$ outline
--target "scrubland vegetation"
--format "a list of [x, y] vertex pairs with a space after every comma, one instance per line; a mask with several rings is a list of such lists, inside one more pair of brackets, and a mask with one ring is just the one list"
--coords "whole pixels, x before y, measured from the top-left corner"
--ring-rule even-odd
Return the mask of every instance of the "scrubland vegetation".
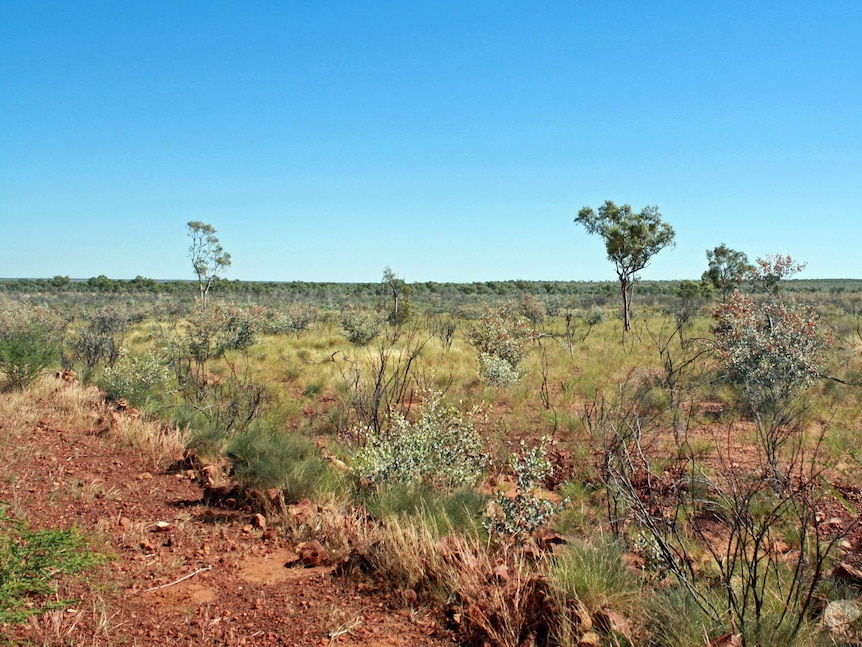
[[[137, 409], [185, 444], [185, 461], [200, 473], [206, 497], [230, 490], [238, 503], [261, 511], [293, 537], [319, 539], [338, 559], [340, 574], [386, 587], [403, 606], [428, 605], [447, 615], [449, 626], [464, 644], [631, 645], [783, 645], [854, 644], [862, 607], [853, 602], [862, 583], [862, 535], [857, 507], [862, 501], [862, 460], [856, 439], [862, 428], [861, 285], [789, 281], [774, 259], [754, 269], [754, 281], [714, 293], [709, 281], [641, 284], [626, 333], [614, 285], [509, 283], [448, 286], [400, 282], [389, 269], [381, 285], [245, 285], [214, 280], [206, 302], [192, 297], [198, 285], [122, 287], [104, 293], [93, 283], [56, 282], [40, 290], [7, 281], [0, 311], [0, 368], [6, 389], [20, 391], [47, 371], [73, 371], [119, 409]], [[143, 424], [129, 431], [129, 442], [159, 447]], [[315, 516], [298, 519], [287, 508], [304, 499], [316, 504]], [[14, 511], [3, 512], [4, 529], [15, 522]]]

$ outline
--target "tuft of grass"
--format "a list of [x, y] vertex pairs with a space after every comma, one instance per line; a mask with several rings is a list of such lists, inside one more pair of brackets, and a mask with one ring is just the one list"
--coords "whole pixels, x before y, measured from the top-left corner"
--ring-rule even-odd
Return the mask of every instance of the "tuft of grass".
[[57, 581], [59, 577], [76, 574], [91, 569], [104, 561], [105, 556], [90, 550], [86, 539], [77, 528], [63, 530], [53, 529], [31, 530], [26, 522], [9, 513], [5, 504], [0, 504], [0, 623], [22, 623], [32, 616], [67, 607], [74, 604], [76, 600], [58, 598]]
[[549, 569], [549, 577], [552, 583], [552, 593], [562, 608], [573, 601], [579, 603], [591, 613], [607, 608], [623, 611], [629, 616], [639, 614], [642, 601], [642, 584], [638, 576], [626, 566], [622, 559], [622, 550], [617, 544], [597, 537], [593, 543], [575, 540], [555, 555]]
[[340, 472], [332, 468], [320, 455], [319, 449], [311, 440], [299, 434], [280, 431], [258, 426], [233, 438], [226, 447], [225, 454], [233, 463], [235, 475], [241, 487], [251, 490], [281, 489], [287, 502], [307, 499], [317, 500], [345, 493], [348, 489], [346, 480]]
[[422, 483], [414, 483], [404, 486], [399, 485], [381, 488], [376, 495], [369, 497], [365, 503], [367, 509], [373, 517], [386, 521], [401, 518], [407, 523], [421, 523], [426, 525], [434, 536], [457, 533], [472, 536], [484, 536], [482, 521], [487, 501], [485, 497], [474, 490], [465, 488], [448, 493], [442, 493]]

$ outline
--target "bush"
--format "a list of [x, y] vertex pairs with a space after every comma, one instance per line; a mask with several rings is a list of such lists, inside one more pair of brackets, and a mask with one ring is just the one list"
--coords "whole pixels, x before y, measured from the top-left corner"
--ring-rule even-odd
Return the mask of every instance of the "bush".
[[593, 305], [583, 316], [584, 323], [589, 327], [595, 326], [605, 322], [606, 318], [606, 313], [603, 307]]
[[519, 308], [520, 314], [535, 326], [541, 323], [548, 315], [546, 304], [531, 294], [525, 294], [522, 298]]
[[264, 310], [258, 306], [245, 308], [229, 303], [197, 308], [190, 319], [184, 342], [188, 353], [198, 364], [205, 364], [208, 360], [222, 358], [226, 352], [234, 350], [245, 351], [255, 344], [264, 326]]
[[399, 414], [394, 415], [391, 428], [376, 433], [370, 429], [365, 431], [366, 445], [356, 453], [354, 471], [358, 477], [379, 486], [390, 485], [402, 485], [420, 482], [437, 489], [448, 490], [476, 484], [487, 462], [480, 438], [471, 421], [455, 408], [442, 406], [439, 394], [430, 393], [423, 405], [416, 422], [412, 423]]
[[28, 306], [14, 302], [6, 301], [0, 305], [0, 371], [4, 376], [5, 387], [20, 390], [25, 388], [37, 377], [49, 367], [58, 363], [60, 358], [62, 332], [66, 324], [57, 316], [45, 308]]
[[518, 383], [522, 376], [522, 371], [514, 367], [507, 361], [497, 356], [486, 353], [481, 353], [478, 362], [478, 371], [483, 380], [490, 385], [495, 386], [509, 387]]
[[567, 501], [557, 503], [537, 496], [536, 491], [544, 479], [551, 475], [553, 467], [547, 456], [547, 438], [543, 438], [541, 444], [529, 450], [522, 440], [520, 452], [511, 458], [510, 465], [516, 477], [517, 489], [515, 497], [510, 497], [501, 492], [497, 496], [493, 512], [485, 521], [486, 528], [491, 532], [522, 542], [535, 530], [544, 524], [547, 519], [562, 510]]
[[190, 406], [190, 416], [182, 421], [195, 429], [189, 445], [210, 456], [218, 455], [232, 436], [247, 431], [254, 420], [262, 414], [267, 397], [266, 388], [252, 379], [247, 362], [238, 368], [236, 362], [225, 360], [229, 372], [223, 378], [210, 374], [208, 362], [224, 358], [229, 351], [238, 351], [247, 359], [247, 351], [256, 342], [263, 325], [263, 309], [258, 307], [244, 308], [231, 304], [219, 304], [208, 307], [198, 307], [190, 318], [187, 328], [179, 333], [160, 340], [161, 352], [175, 373], [181, 395]]
[[158, 358], [152, 350], [140, 355], [134, 355], [124, 348], [119, 351], [118, 359], [114, 366], [107, 366], [98, 385], [105, 390], [106, 396], [109, 400], [117, 400], [124, 397], [132, 406], [143, 408], [149, 405], [157, 395], [157, 391], [164, 389], [170, 379], [170, 372], [164, 361]]
[[346, 308], [341, 315], [340, 322], [341, 331], [349, 342], [358, 346], [362, 346], [366, 345], [376, 338], [382, 329], [383, 323], [381, 318], [378, 314], [373, 312], [360, 310], [355, 308]]
[[[482, 318], [468, 333], [468, 340], [479, 351], [480, 357], [479, 371], [482, 377], [492, 384], [515, 384], [520, 378], [517, 368], [519, 364], [529, 351], [530, 344], [536, 340], [536, 333], [528, 321], [522, 317], [511, 314], [504, 309], [486, 310]], [[503, 367], [499, 361], [505, 362], [509, 367]]]
[[67, 343], [67, 347], [71, 355], [67, 360], [71, 363], [78, 363], [84, 367], [84, 374], [87, 379], [97, 367], [104, 364], [112, 368], [118, 359], [122, 341], [122, 337], [128, 328], [130, 317], [129, 313], [123, 308], [114, 306], [108, 306], [98, 311], [87, 325], [81, 328]]
[[760, 303], [737, 292], [715, 310], [714, 317], [717, 323], [713, 329], [715, 347], [726, 380], [740, 387], [755, 420], [761, 445], [773, 470], [775, 469], [777, 452], [795, 431], [800, 415], [800, 397], [817, 377], [826, 360], [826, 351], [831, 343], [831, 336], [823, 331], [815, 309], [788, 298], [781, 298], [774, 294]]
[[293, 305], [282, 311], [268, 311], [266, 314], [263, 329], [264, 333], [272, 335], [297, 335], [307, 329], [315, 319], [317, 315], [316, 311], [313, 307], [305, 305]]

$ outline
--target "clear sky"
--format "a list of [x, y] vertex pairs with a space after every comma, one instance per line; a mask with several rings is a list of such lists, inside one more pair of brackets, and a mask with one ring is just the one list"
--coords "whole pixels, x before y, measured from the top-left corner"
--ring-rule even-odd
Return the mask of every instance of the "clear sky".
[[677, 248], [661, 252], [641, 275], [645, 279], [696, 279], [706, 267], [705, 250], [723, 243], [754, 257], [779, 252], [809, 263], [803, 278], [862, 278], [862, 1], [625, 2], [397, 1], [294, 2], [1, 0], [0, 5], [0, 277], [30, 277], [193, 278], [184, 223], [196, 219], [212, 224], [234, 261], [227, 278], [249, 280], [377, 281], [387, 265], [406, 281], [555, 280], [613, 280], [602, 243], [573, 222], [580, 208], [612, 200], [639, 208], [655, 204], [677, 232]]

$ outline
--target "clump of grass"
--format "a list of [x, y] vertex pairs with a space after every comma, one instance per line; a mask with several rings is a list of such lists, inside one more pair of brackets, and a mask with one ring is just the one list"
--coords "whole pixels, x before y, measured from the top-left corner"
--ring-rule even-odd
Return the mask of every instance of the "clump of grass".
[[77, 529], [61, 530], [53, 529], [31, 530], [26, 522], [9, 513], [5, 504], [0, 504], [0, 624], [25, 622], [28, 617], [71, 606], [76, 600], [62, 599], [57, 595], [57, 578], [86, 571], [103, 562], [106, 557], [90, 550], [86, 539]]
[[347, 488], [345, 478], [322, 458], [317, 447], [310, 439], [298, 434], [279, 431], [257, 425], [246, 432], [234, 437], [226, 447], [225, 455], [232, 461], [236, 477], [241, 487], [250, 490], [263, 490], [274, 488], [281, 489], [287, 502], [305, 499], [319, 499], [345, 492]]
[[688, 591], [681, 587], [677, 586], [662, 590], [656, 590], [649, 596], [646, 607], [646, 620], [645, 624], [649, 637], [648, 644], [665, 647], [701, 647], [724, 633], [724, 628], [713, 621], [695, 601]]
[[598, 539], [594, 542], [574, 541], [555, 555], [549, 569], [549, 578], [552, 584], [552, 596], [557, 600], [559, 608], [564, 609], [576, 603], [592, 614], [603, 609], [625, 610], [627, 615], [639, 614], [642, 600], [642, 584], [637, 575], [623, 563], [621, 548], [615, 543]]
[[427, 525], [435, 536], [456, 533], [473, 536], [483, 535], [482, 518], [487, 502], [485, 497], [471, 489], [460, 489], [450, 493], [442, 493], [422, 483], [414, 483], [406, 486], [393, 486], [380, 489], [375, 495], [368, 497], [365, 503], [367, 509], [372, 516], [383, 521], [398, 518]]

